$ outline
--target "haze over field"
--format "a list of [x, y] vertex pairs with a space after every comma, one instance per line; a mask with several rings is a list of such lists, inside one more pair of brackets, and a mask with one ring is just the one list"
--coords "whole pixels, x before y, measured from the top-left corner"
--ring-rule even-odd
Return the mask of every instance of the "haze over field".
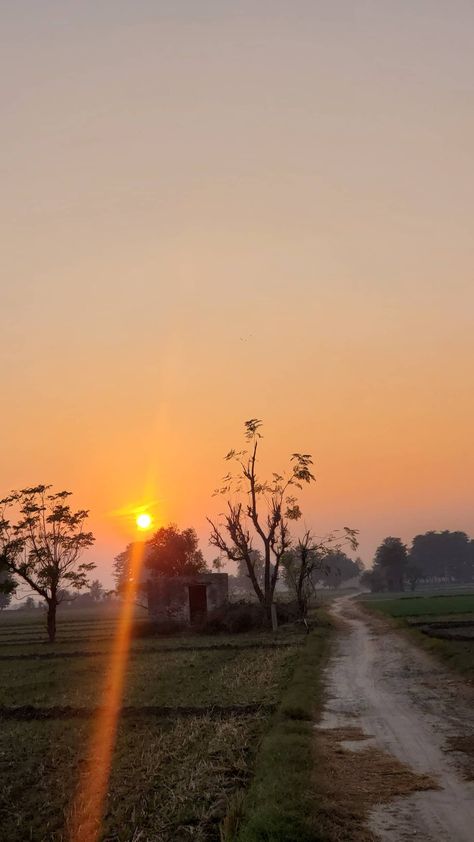
[[313, 453], [318, 481], [302, 498], [306, 521], [319, 533], [346, 524], [361, 529], [360, 555], [367, 561], [385, 534], [407, 538], [431, 528], [474, 530], [471, 501], [473, 389], [473, 149], [474, 9], [469, 2], [278, 2], [111, 2], [70, 4], [27, 1], [2, 6], [1, 92], [3, 164], [0, 212], [2, 231], [2, 439], [0, 463], [3, 490], [44, 481], [73, 490], [76, 504], [90, 508], [99, 578], [110, 582], [111, 560], [134, 532], [123, 510], [151, 502], [157, 522], [197, 527], [205, 550], [208, 537], [205, 515], [219, 510], [211, 495], [224, 469], [221, 457], [240, 442], [244, 419], [263, 418], [268, 469], [279, 470], [293, 450]]

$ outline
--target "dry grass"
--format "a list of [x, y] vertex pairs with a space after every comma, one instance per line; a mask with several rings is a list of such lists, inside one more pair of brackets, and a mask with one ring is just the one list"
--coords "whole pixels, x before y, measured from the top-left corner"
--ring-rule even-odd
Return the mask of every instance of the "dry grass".
[[326, 730], [317, 729], [315, 749], [316, 759], [314, 781], [315, 790], [318, 794], [318, 805], [320, 838], [332, 842], [375, 842], [377, 837], [367, 828], [367, 819], [371, 809], [394, 798], [422, 790], [437, 789], [437, 783], [428, 776], [415, 773], [395, 758], [371, 746], [354, 751], [349, 750], [341, 744], [346, 741], [366, 741], [367, 737], [359, 728], [342, 728]]
[[275, 649], [254, 651], [250, 655], [241, 652], [239, 657], [232, 662], [227, 661], [210, 678], [210, 687], [215, 689], [221, 695], [221, 688], [225, 686], [227, 698], [235, 700], [243, 697], [247, 700], [255, 698], [255, 688], [258, 687], [258, 701], [275, 702], [280, 696], [282, 687], [293, 669], [297, 652], [295, 647], [284, 647], [279, 651]]
[[[108, 842], [213, 842], [232, 837], [239, 821], [243, 792], [247, 787], [262, 734], [304, 647], [302, 635], [282, 633], [275, 639], [272, 634], [208, 637], [186, 636], [170, 640], [142, 639], [133, 642], [127, 678], [123, 711], [114, 758], [102, 840]], [[29, 642], [21, 629], [9, 628], [5, 648], [0, 626], [2, 653], [18, 657], [0, 660], [0, 836], [12, 842], [66, 842], [68, 820], [90, 737], [91, 715], [99, 700], [107, 660], [106, 647], [96, 645], [102, 629], [76, 624], [63, 621], [62, 632], [64, 641], [51, 648], [38, 643], [35, 628]], [[111, 628], [104, 642], [111, 644]]]
[[[246, 717], [227, 717], [219, 720], [210, 716], [163, 722], [141, 720], [120, 725], [109, 789], [102, 839], [106, 842], [178, 842], [219, 840], [219, 826], [235, 793], [247, 786], [255, 753], [265, 718], [253, 715]], [[13, 842], [22, 842], [27, 839], [36, 842], [67, 842], [71, 807], [76, 786], [84, 774], [84, 755], [90, 734], [88, 724], [52, 721], [39, 723], [9, 723], [14, 731], [16, 752], [5, 756], [0, 737], [0, 769], [3, 784], [0, 788], [0, 814], [1, 838]]]
[[474, 781], [474, 734], [469, 735], [455, 736], [448, 739], [447, 746], [445, 750], [449, 752], [455, 752], [463, 755], [459, 760], [462, 773], [465, 779], [470, 781]]
[[[229, 800], [235, 791], [246, 784], [250, 773], [249, 765], [251, 757], [248, 747], [258, 732], [260, 724], [256, 718], [244, 720], [231, 717], [222, 721], [200, 719], [177, 722], [168, 734], [158, 734], [151, 728], [129, 732], [117, 747], [117, 760], [111, 782], [111, 790], [104, 830], [115, 833], [110, 837], [119, 842], [127, 842], [132, 839], [166, 842], [218, 839], [219, 825], [226, 813]], [[140, 770], [139, 780], [134, 769], [128, 762], [129, 750], [134, 751]]]

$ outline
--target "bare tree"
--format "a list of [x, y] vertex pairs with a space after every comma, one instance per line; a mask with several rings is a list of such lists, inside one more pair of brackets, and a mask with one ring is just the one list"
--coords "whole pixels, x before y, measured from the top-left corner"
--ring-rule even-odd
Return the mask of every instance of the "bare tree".
[[[257, 455], [261, 435], [259, 431], [262, 422], [256, 418], [245, 422], [245, 436], [250, 448], [238, 452], [232, 449], [224, 459], [236, 466], [236, 474], [230, 472], [223, 478], [223, 486], [215, 492], [228, 498], [226, 512], [222, 514], [223, 522], [217, 523], [208, 518], [212, 530], [210, 540], [211, 544], [230, 560], [245, 565], [252, 585], [269, 621], [271, 610], [275, 588], [279, 575], [282, 557], [291, 545], [290, 522], [301, 518], [301, 511], [294, 492], [316, 479], [311, 472], [312, 460], [309, 454], [293, 453], [290, 468], [286, 476], [273, 472], [271, 481], [261, 480], [257, 474]], [[264, 564], [262, 585], [255, 571], [255, 542], [259, 543]]]
[[[51, 486], [39, 485], [13, 492], [7, 497], [0, 501], [0, 551], [5, 569], [16, 579], [22, 580], [47, 602], [47, 630], [50, 641], [54, 643], [56, 632], [56, 610], [67, 587], [79, 590], [88, 585], [88, 574], [96, 567], [94, 563], [79, 562], [82, 552], [94, 543], [93, 533], [85, 531], [84, 525], [89, 513], [85, 510], [72, 511], [66, 499], [72, 494], [67, 491], [47, 494]], [[16, 515], [16, 522], [11, 521]]]

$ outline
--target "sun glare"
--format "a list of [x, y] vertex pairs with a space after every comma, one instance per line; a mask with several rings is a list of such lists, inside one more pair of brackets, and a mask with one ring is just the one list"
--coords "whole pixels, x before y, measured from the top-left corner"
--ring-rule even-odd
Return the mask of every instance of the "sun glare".
[[136, 519], [136, 523], [139, 529], [145, 530], [150, 528], [152, 521], [151, 516], [147, 513], [143, 513], [138, 515]]

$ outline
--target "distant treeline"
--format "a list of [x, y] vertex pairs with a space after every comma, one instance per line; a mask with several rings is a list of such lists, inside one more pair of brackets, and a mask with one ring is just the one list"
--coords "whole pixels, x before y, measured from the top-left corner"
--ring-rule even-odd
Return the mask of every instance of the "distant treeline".
[[474, 541], [464, 532], [452, 532], [447, 530], [439, 532], [432, 531], [415, 536], [409, 549], [399, 538], [387, 537], [377, 549], [372, 570], [364, 572], [361, 578], [361, 583], [369, 587], [373, 592], [414, 590], [418, 584], [466, 584], [474, 581]]
[[[357, 579], [360, 575], [364, 566], [360, 558], [352, 559], [341, 550], [335, 549], [330, 551], [326, 551], [318, 557], [318, 552], [314, 554], [318, 562], [313, 565], [313, 570], [311, 574], [311, 585], [313, 590], [320, 587], [337, 588], [352, 579]], [[238, 561], [236, 574], [229, 574], [229, 587], [232, 594], [245, 597], [253, 596], [254, 589], [248, 574], [244, 561]], [[289, 562], [294, 554], [294, 550], [289, 550], [283, 559], [283, 567], [281, 579], [284, 586], [292, 590], [291, 577], [289, 573]], [[263, 583], [264, 563], [260, 552], [252, 550], [252, 559], [256, 578], [259, 583]]]

